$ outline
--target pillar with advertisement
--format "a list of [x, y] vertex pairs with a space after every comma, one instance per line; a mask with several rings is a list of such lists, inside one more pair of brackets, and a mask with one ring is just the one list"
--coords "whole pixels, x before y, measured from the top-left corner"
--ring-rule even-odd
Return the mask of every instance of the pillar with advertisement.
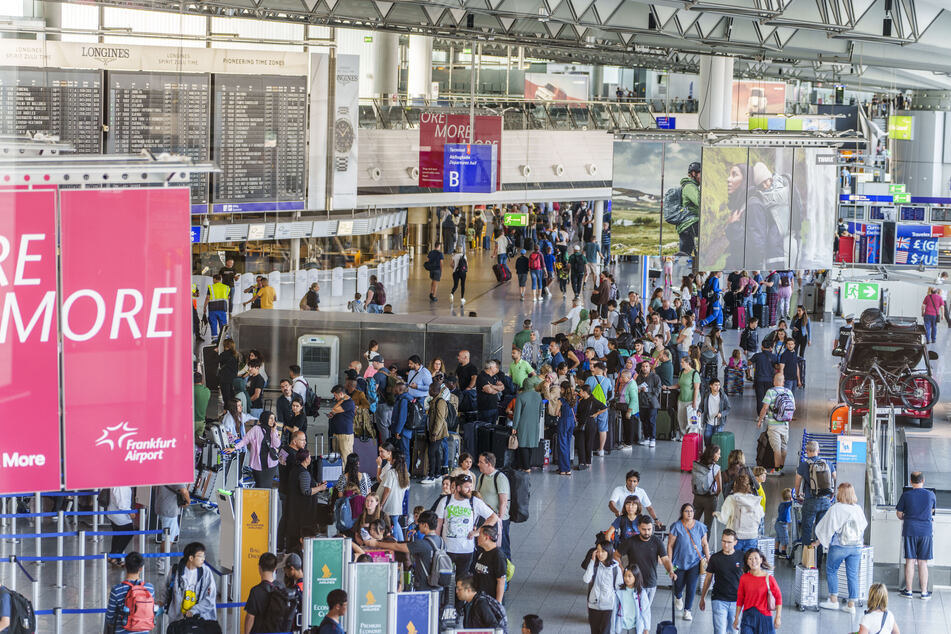
[[350, 538], [311, 538], [304, 540], [303, 555], [304, 572], [303, 623], [305, 627], [318, 627], [328, 611], [327, 597], [330, 592], [336, 589], [346, 589], [348, 585], [348, 564], [352, 547]]
[[391, 610], [390, 620], [397, 634], [438, 634], [438, 619], [439, 593], [434, 591], [430, 592], [423, 591], [419, 592], [403, 592], [392, 595], [389, 603]]
[[348, 591], [347, 629], [348, 634], [388, 634], [389, 630], [391, 611], [389, 607], [390, 599], [397, 590], [398, 572], [397, 565], [393, 563], [350, 563]]
[[237, 531], [234, 542], [234, 578], [238, 583], [240, 590], [236, 598], [241, 601], [246, 599], [252, 587], [261, 581], [257, 564], [260, 557], [264, 552], [276, 552], [276, 520], [278, 516], [277, 502], [279, 498], [275, 489], [244, 489], [240, 488], [235, 490], [235, 514]]

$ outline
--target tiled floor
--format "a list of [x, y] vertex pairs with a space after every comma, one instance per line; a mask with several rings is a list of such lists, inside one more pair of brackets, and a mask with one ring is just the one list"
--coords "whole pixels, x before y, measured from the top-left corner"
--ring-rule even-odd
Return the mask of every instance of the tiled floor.
[[[623, 483], [624, 472], [636, 467], [660, 517], [667, 524], [674, 520], [680, 504], [691, 499], [689, 475], [678, 472], [680, 444], [662, 441], [652, 450], [636, 446], [633, 451], [596, 459], [591, 470], [576, 473], [570, 478], [539, 472], [532, 473], [531, 520], [511, 528], [516, 573], [506, 599], [513, 632], [524, 613], [538, 613], [545, 619], [545, 632], [579, 633], [588, 631], [580, 563], [596, 532], [611, 523], [606, 501], [612, 488]], [[554, 286], [554, 296], [541, 303], [519, 302], [517, 284], [495, 285], [488, 257], [470, 256], [469, 293], [465, 311], [475, 311], [481, 316], [497, 315], [503, 320], [507, 343], [527, 316], [547, 335], [549, 322], [563, 315], [569, 304]], [[802, 430], [824, 431], [835, 398], [836, 367], [828, 353], [839, 324], [813, 324], [814, 344], [807, 352], [808, 384], [790, 440], [790, 447], [798, 451]], [[951, 590], [938, 588], [931, 602], [901, 599], [892, 587], [891, 608], [897, 613], [903, 634], [951, 632]], [[781, 632], [843, 634], [858, 629], [846, 613], [800, 613], [787, 603]], [[443, 281], [437, 305], [427, 302], [428, 284], [418, 266], [408, 294], [389, 292], [396, 312], [448, 312], [448, 285]], [[62, 601], [56, 597], [54, 567], [45, 563], [39, 570], [40, 610], [56, 604], [76, 607], [79, 593], [78, 563], [67, 564]], [[752, 452], [756, 438], [751, 390], [735, 406], [730, 421], [737, 447]], [[210, 512], [189, 510], [182, 540], [201, 538], [214, 549], [217, 539], [217, 517]], [[943, 447], [921, 443], [912, 453], [913, 466], [938, 469], [944, 456]], [[792, 474], [767, 481], [767, 526], [771, 526], [780, 489], [792, 485]], [[100, 581], [98, 566], [86, 565], [85, 590], [87, 605], [98, 604]], [[100, 629], [100, 619], [86, 616], [80, 629], [78, 616], [68, 615], [63, 618], [63, 631], [93, 632]], [[710, 617], [695, 608], [693, 623], [676, 622], [680, 632], [713, 632]], [[670, 614], [671, 592], [661, 588], [652, 609], [655, 624]], [[438, 493], [435, 487], [413, 484], [411, 504], [429, 505]], [[791, 598], [793, 573], [782, 563], [776, 573], [788, 602]], [[928, 438], [949, 438], [945, 409], [941, 409]], [[622, 263], [617, 272], [622, 292], [638, 278]], [[943, 389], [951, 389], [951, 378], [940, 360], [937, 365]], [[936, 350], [949, 350], [948, 331], [942, 327]], [[17, 554], [32, 554], [33, 542], [21, 542]], [[54, 631], [50, 616], [40, 620], [42, 632]], [[55, 539], [44, 544], [44, 554], [55, 554]], [[734, 330], [727, 334], [727, 345], [736, 345], [738, 334]], [[21, 573], [17, 575], [18, 590], [30, 588]], [[786, 472], [791, 474], [795, 459], [791, 450]], [[8, 581], [10, 564], [0, 564]], [[119, 573], [109, 571], [110, 584], [116, 581]], [[66, 554], [75, 552], [75, 545], [67, 543]], [[10, 554], [10, 546], [4, 544], [2, 554]], [[27, 563], [32, 574], [37, 568]]]

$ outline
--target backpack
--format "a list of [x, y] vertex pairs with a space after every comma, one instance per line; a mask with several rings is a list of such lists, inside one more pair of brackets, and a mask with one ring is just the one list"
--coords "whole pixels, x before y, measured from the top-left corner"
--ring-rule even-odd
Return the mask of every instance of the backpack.
[[750, 344], [749, 334], [750, 336], [750, 329], [745, 329], [741, 334], [739, 343], [741, 349], [746, 350], [750, 349], [749, 342]]
[[716, 493], [715, 488], [715, 475], [712, 466], [707, 466], [695, 460], [691, 473], [692, 492], [696, 495], [712, 495]]
[[460, 273], [466, 273], [468, 270], [467, 262], [467, 258], [464, 256], [459, 259], [459, 260], [455, 269], [455, 272]]
[[777, 422], [790, 422], [794, 416], [795, 410], [795, 402], [792, 395], [784, 388], [777, 393], [771, 407], [771, 413]]
[[611, 393], [610, 384], [607, 392], [607, 394], [602, 386], [601, 377], [597, 377], [595, 386], [592, 390], [592, 396], [602, 404], [606, 404], [609, 397], [610, 391]]
[[260, 630], [267, 632], [291, 632], [295, 630], [297, 610], [299, 598], [297, 588], [289, 588], [269, 582], [269, 589], [267, 602], [264, 613], [261, 618], [262, 622]]
[[0, 592], [6, 592], [10, 599], [11, 609], [10, 622], [8, 630], [9, 634], [34, 634], [36, 631], [36, 619], [32, 603], [25, 597], [17, 592], [4, 586], [0, 586]]
[[493, 597], [483, 592], [479, 593], [474, 601], [482, 600], [487, 604], [496, 622], [495, 629], [501, 629], [503, 634], [507, 634], [507, 619], [504, 607]]
[[862, 546], [864, 542], [864, 537], [863, 532], [859, 530], [858, 526], [854, 518], [850, 518], [840, 529], [838, 533], [838, 541], [841, 546]]
[[427, 535], [422, 539], [433, 548], [430, 570], [426, 574], [427, 582], [430, 587], [435, 588], [447, 588], [452, 586], [455, 570], [453, 562], [445, 548], [445, 542], [442, 547], [438, 546], [431, 536]]
[[125, 580], [122, 584], [128, 586], [128, 590], [124, 602], [125, 613], [127, 617], [122, 629], [129, 632], [142, 632], [152, 630], [155, 626], [155, 600], [153, 595], [143, 583], [136, 584]]
[[779, 287], [789, 287], [791, 284], [790, 275], [787, 273], [779, 273]]
[[386, 293], [384, 288], [382, 282], [377, 282], [374, 290], [374, 294], [372, 300], [373, 304], [382, 306], [386, 304]]
[[539, 270], [544, 267], [544, 263], [542, 259], [541, 254], [537, 252], [532, 252], [529, 258], [529, 266], [530, 270]]
[[363, 439], [373, 438], [376, 432], [371, 413], [368, 408], [356, 408], [355, 412], [353, 425], [354, 435]]
[[708, 280], [705, 281], [702, 290], [702, 297], [710, 304], [715, 303], [719, 299], [718, 294], [713, 287], [713, 282], [716, 278], [711, 276]]
[[370, 380], [366, 381], [366, 389], [365, 394], [369, 403], [369, 410], [371, 413], [375, 413], [377, 407], [378, 399], [377, 382], [371, 378]]
[[690, 218], [690, 212], [684, 207], [682, 197], [682, 188], [679, 186], [670, 188], [664, 193], [662, 204], [662, 212], [664, 221], [673, 225], [678, 225]]
[[815, 460], [810, 462], [809, 469], [809, 479], [810, 489], [814, 496], [830, 496], [833, 494], [834, 484], [832, 477], [831, 469], [827, 461], [821, 458]]
[[395, 392], [395, 388], [398, 378], [393, 373], [387, 374], [386, 387], [384, 393], [384, 400], [388, 406], [395, 406], [396, 399]]
[[447, 407], [446, 414], [445, 420], [446, 419], [447, 430], [451, 432], [456, 432], [458, 429], [458, 413], [456, 407], [451, 403], [453, 402], [446, 400]]
[[343, 533], [352, 529], [354, 525], [355, 519], [353, 515], [349, 497], [342, 497], [334, 503], [334, 522], [335, 526], [339, 532]]
[[748, 535], [755, 535], [759, 534], [759, 523], [761, 515], [760, 498], [754, 494], [745, 495], [741, 494], [733, 496], [735, 508], [733, 519], [733, 525], [729, 527], [739, 534]]
[[110, 504], [111, 498], [111, 488], [104, 488], [99, 491], [98, 498], [99, 509], [103, 510], [107, 509]]
[[521, 523], [529, 520], [529, 509], [531, 493], [531, 483], [528, 477], [524, 472], [515, 470], [510, 467], [506, 467], [496, 472], [495, 478], [497, 479], [499, 471], [508, 479], [510, 490], [509, 510], [510, 520], [513, 523]]
[[314, 417], [319, 415], [319, 399], [311, 386], [302, 378], [299, 377], [295, 379], [295, 383], [300, 382], [304, 384], [305, 388], [304, 407], [305, 415]]

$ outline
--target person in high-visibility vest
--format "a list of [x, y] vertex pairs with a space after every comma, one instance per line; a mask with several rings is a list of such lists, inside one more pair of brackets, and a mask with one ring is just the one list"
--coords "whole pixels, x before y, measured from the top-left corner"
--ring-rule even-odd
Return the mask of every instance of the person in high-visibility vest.
[[193, 312], [192, 316], [193, 326], [193, 334], [196, 339], [200, 339], [200, 327], [201, 323], [197, 309], [197, 299], [199, 295], [198, 285], [193, 282], [191, 285], [192, 300]]
[[219, 326], [223, 327], [227, 323], [228, 317], [228, 300], [230, 293], [230, 287], [223, 283], [221, 274], [215, 274], [213, 278], [213, 282], [208, 291], [205, 301], [205, 308], [211, 328], [213, 338], [218, 336]]

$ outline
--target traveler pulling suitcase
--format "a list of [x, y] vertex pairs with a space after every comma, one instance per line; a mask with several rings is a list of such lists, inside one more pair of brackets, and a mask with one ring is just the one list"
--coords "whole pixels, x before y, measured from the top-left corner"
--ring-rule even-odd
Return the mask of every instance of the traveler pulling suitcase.
[[794, 591], [794, 601], [799, 610], [803, 611], [808, 608], [819, 612], [819, 572], [818, 568], [805, 568], [799, 563], [796, 568]]
[[662, 621], [657, 624], [656, 634], [677, 634], [674, 600], [671, 600], [671, 621]]
[[681, 471], [691, 472], [693, 463], [698, 460], [701, 452], [702, 444], [702, 436], [697, 433], [688, 433], [683, 437], [681, 452]]

